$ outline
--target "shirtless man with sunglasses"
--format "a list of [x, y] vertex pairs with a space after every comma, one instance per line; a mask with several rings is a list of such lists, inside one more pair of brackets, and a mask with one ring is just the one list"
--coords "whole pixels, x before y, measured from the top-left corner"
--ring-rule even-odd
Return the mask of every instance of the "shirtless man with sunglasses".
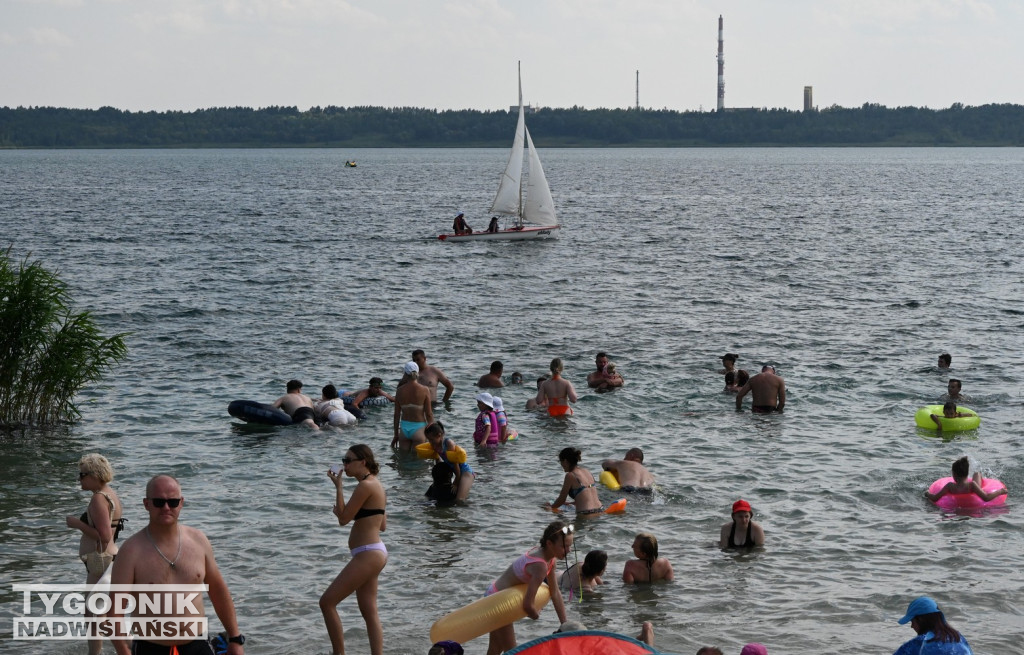
[[[201, 530], [181, 525], [178, 520], [185, 502], [178, 481], [170, 475], [158, 475], [148, 482], [143, 503], [149, 515], [149, 524], [125, 542], [114, 561], [111, 579], [111, 585], [148, 584], [177, 585], [207, 584], [209, 597], [228, 637], [228, 655], [242, 655], [245, 637], [240, 634], [231, 594], [217, 566], [210, 542]], [[181, 655], [212, 654], [209, 642], [204, 639], [183, 639], [119, 641], [113, 642], [119, 655], [177, 652]], [[187, 606], [178, 608], [181, 613], [161, 611], [160, 616], [193, 616]], [[202, 594], [191, 603], [197, 611], [196, 616], [205, 616]]]

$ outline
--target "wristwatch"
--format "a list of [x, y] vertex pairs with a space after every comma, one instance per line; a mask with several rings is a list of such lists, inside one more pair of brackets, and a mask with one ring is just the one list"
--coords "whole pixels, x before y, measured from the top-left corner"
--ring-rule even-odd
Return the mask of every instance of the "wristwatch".
[[242, 634], [238, 634], [240, 635], [230, 637], [226, 640], [230, 643], [236, 643], [240, 645], [244, 645], [246, 641], [246, 637]]

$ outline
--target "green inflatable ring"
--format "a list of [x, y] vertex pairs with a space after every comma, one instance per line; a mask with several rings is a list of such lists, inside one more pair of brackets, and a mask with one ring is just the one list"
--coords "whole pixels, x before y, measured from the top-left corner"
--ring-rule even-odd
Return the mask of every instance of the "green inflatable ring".
[[[980, 424], [980, 418], [975, 411], [964, 407], [958, 407], [958, 412], [970, 415], [965, 417], [949, 418], [944, 417], [940, 419], [943, 432], [957, 432], [977, 429]], [[918, 427], [931, 430], [937, 430], [937, 426], [931, 417], [932, 413], [941, 417], [943, 413], [943, 405], [931, 405], [920, 408], [915, 415], [915, 421]]]

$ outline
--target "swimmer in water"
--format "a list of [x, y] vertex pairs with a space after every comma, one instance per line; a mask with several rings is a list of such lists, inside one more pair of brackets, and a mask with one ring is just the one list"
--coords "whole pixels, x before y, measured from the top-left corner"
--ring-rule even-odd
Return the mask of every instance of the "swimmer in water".
[[720, 532], [720, 549], [750, 549], [763, 546], [765, 540], [764, 531], [758, 523], [752, 521], [752, 508], [747, 501], [740, 499], [735, 502], [732, 507], [732, 521], [723, 525]]
[[556, 509], [566, 504], [567, 499], [574, 501], [577, 516], [602, 512], [603, 508], [597, 492], [595, 479], [588, 470], [578, 465], [581, 458], [581, 451], [571, 447], [566, 447], [559, 452], [559, 461], [565, 474], [563, 484], [558, 496], [551, 505], [551, 509]]
[[[477, 475], [468, 463], [466, 463], [464, 451], [461, 451], [452, 439], [446, 437], [444, 425], [440, 421], [436, 421], [425, 428], [425, 435], [432, 448], [435, 457], [450, 468], [455, 477], [454, 484], [456, 491], [456, 500], [461, 501], [466, 500]], [[449, 461], [448, 452], [460, 453], [460, 462]]]
[[1002, 495], [1008, 494], [1008, 490], [1004, 487], [999, 490], [988, 492], [982, 491], [983, 479], [979, 471], [975, 471], [972, 477], [968, 480], [969, 468], [969, 458], [965, 456], [957, 460], [952, 465], [952, 476], [954, 481], [948, 483], [934, 494], [925, 490], [925, 497], [933, 503], [948, 494], [974, 494], [986, 502], [990, 501]]
[[956, 403], [952, 401], [947, 401], [943, 407], [943, 415], [939, 416], [935, 414], [930, 414], [931, 418], [936, 425], [936, 430], [941, 432], [942, 428], [941, 418], [945, 418], [949, 419], [956, 418], [965, 418], [975, 416], [970, 413], [958, 412]]
[[569, 403], [577, 403], [577, 394], [571, 382], [562, 378], [563, 364], [561, 358], [554, 358], [550, 365], [551, 377], [541, 384], [537, 397], [538, 405], [543, 402], [547, 407], [549, 415], [553, 417], [570, 416], [574, 413]]
[[636, 536], [632, 546], [634, 554], [638, 559], [628, 560], [624, 567], [622, 579], [626, 583], [651, 583], [661, 581], [672, 581], [674, 577], [673, 569], [668, 559], [658, 556], [658, 543], [656, 537], [649, 533], [640, 533]]
[[559, 585], [562, 590], [570, 593], [570, 600], [573, 592], [579, 593], [583, 591], [593, 591], [597, 585], [603, 584], [602, 576], [606, 569], [608, 557], [606, 552], [601, 549], [588, 552], [582, 564], [578, 562], [559, 575]]
[[526, 410], [540, 409], [546, 407], [546, 400], [541, 397], [540, 389], [543, 383], [548, 379], [549, 375], [543, 375], [538, 378], [536, 383], [538, 392], [535, 397], [527, 400], [526, 405]]

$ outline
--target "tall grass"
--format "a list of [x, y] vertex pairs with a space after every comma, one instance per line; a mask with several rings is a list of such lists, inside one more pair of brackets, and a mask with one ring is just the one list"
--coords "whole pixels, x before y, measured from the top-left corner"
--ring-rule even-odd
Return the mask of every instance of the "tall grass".
[[11, 264], [9, 247], [5, 253], [0, 253], [0, 425], [32, 424], [45, 425], [73, 421], [81, 416], [73, 401], [77, 392], [90, 383], [100, 380], [104, 372], [126, 356], [125, 333], [104, 338], [88, 311], [73, 313], [67, 285], [37, 262], [29, 263], [27, 257], [16, 266]]

